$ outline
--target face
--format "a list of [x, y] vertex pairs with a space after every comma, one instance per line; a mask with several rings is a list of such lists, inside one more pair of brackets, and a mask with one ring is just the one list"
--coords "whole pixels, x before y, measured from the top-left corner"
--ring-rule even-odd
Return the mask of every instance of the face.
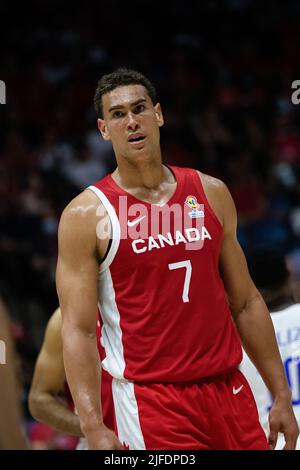
[[133, 159], [145, 155], [153, 154], [159, 147], [160, 134], [159, 129], [164, 123], [159, 102], [154, 106], [145, 88], [141, 85], [129, 85], [127, 86], [121, 86], [102, 96], [103, 112], [103, 119], [98, 119], [98, 127], [104, 139], [112, 141], [115, 153], [117, 158], [122, 158]]

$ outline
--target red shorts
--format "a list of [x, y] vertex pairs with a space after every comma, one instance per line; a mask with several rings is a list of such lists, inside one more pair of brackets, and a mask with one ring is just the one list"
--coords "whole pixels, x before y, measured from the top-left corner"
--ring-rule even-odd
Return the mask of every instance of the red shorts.
[[255, 401], [248, 383], [245, 378], [239, 370], [235, 370], [228, 373], [199, 381], [191, 384], [144, 384], [125, 381], [113, 380], [113, 393], [117, 427], [116, 431], [121, 442], [131, 450], [149, 449], [154, 450], [219, 450], [223, 449], [240, 450], [268, 450], [269, 446], [264, 432], [259, 422], [258, 414]]
[[109, 428], [113, 430], [114, 428], [114, 410], [112, 392], [112, 377], [106, 371], [102, 369], [102, 374], [101, 393], [102, 411], [104, 424]]

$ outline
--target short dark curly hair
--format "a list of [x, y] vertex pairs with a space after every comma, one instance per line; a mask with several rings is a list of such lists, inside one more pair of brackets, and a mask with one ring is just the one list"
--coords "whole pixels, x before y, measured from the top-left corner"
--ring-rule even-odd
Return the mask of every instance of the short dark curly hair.
[[157, 102], [157, 97], [155, 88], [151, 82], [144, 75], [137, 71], [131, 69], [125, 68], [118, 68], [118, 69], [109, 74], [104, 75], [99, 81], [96, 90], [94, 97], [94, 106], [98, 117], [101, 118], [103, 117], [102, 96], [120, 86], [133, 85], [141, 85], [145, 87], [154, 106]]

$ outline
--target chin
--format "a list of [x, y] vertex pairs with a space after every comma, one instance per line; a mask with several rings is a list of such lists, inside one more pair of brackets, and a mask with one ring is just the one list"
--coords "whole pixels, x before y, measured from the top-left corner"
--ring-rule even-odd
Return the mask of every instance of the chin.
[[148, 161], [153, 160], [153, 154], [152, 156], [149, 152], [141, 151], [139, 152], [137, 152], [131, 155], [130, 158], [131, 161]]
[[132, 160], [138, 159], [142, 159], [149, 158], [151, 154], [150, 155], [148, 148], [147, 150], [145, 146], [144, 147], [132, 149], [126, 154], [127, 159]]

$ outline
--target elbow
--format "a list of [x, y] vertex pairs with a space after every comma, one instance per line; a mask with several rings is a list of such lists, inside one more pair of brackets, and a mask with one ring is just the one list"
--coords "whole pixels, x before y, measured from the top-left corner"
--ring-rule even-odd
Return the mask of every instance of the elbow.
[[64, 322], [61, 329], [61, 335], [63, 347], [63, 351], [68, 350], [74, 351], [74, 345], [78, 344], [79, 341], [88, 341], [96, 339], [96, 334], [94, 322], [91, 326], [85, 327]]
[[28, 405], [30, 413], [34, 419], [38, 421], [42, 421], [42, 418], [45, 406], [45, 398], [44, 394], [38, 393], [40, 392], [30, 391], [28, 402]]
[[236, 322], [241, 316], [245, 316], [242, 314], [246, 314], [253, 311], [257, 306], [261, 302], [262, 298], [259, 292], [255, 289], [251, 296], [249, 296], [242, 301], [238, 303], [233, 303], [229, 302], [229, 306], [233, 317]]

